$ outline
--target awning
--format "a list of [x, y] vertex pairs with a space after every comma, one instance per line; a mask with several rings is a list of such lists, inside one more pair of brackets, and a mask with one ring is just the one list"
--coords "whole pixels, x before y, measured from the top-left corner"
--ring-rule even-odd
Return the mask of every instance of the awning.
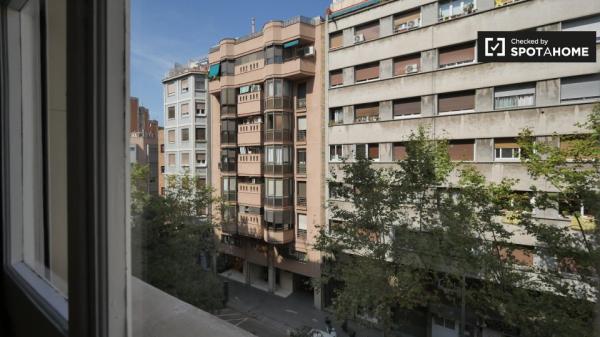
[[295, 46], [299, 44], [299, 40], [297, 38], [296, 40], [290, 41], [286, 43], [283, 44], [283, 48], [289, 48]]
[[218, 77], [220, 72], [220, 63], [215, 64], [211, 65], [210, 65], [208, 77], [210, 80], [214, 79]]
[[244, 94], [249, 92], [250, 90], [250, 86], [242, 86], [241, 88], [240, 86], [239, 92], [240, 94]]
[[329, 15], [329, 18], [333, 19], [333, 18], [349, 13], [353, 12], [358, 10], [375, 4], [380, 2], [380, 0], [364, 0], [364, 1], [355, 5], [341, 9]]

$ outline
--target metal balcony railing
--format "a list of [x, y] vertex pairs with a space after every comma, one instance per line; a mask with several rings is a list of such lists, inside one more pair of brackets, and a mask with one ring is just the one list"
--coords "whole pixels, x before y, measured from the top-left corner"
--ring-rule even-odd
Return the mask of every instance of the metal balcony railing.
[[297, 173], [300, 174], [306, 174], [306, 163], [298, 163], [297, 166]]
[[306, 207], [307, 203], [307, 200], [305, 196], [297, 196], [297, 205], [299, 206]]
[[306, 140], [306, 134], [307, 134], [306, 130], [298, 130], [297, 133], [297, 141], [300, 142], [305, 142]]

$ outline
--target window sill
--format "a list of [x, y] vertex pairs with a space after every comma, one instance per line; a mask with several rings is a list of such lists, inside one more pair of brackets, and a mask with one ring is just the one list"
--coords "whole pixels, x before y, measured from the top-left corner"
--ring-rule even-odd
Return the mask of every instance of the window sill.
[[474, 113], [475, 111], [474, 109], [471, 109], [467, 110], [450, 111], [446, 112], [438, 112], [439, 117], [440, 116], [449, 115], [456, 115], [461, 114]]

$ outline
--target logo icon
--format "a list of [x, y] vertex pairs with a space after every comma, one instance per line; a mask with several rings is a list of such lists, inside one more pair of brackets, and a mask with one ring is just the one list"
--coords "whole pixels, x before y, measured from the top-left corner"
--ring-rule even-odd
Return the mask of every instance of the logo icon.
[[505, 56], [505, 46], [506, 48], [505, 42], [506, 42], [505, 38], [501, 37], [496, 38], [488, 37], [489, 38], [485, 38], [485, 56]]

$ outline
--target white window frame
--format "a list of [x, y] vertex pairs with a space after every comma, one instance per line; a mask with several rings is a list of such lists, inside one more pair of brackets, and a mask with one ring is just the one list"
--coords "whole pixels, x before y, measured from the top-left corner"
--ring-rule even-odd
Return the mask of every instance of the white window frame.
[[[344, 150], [343, 145], [337, 145], [333, 144], [335, 145], [330, 145], [329, 160], [331, 162], [340, 162], [343, 160], [344, 154]], [[336, 155], [335, 154], [333, 158], [331, 155], [331, 148], [334, 147]], [[337, 155], [337, 148], [339, 147], [341, 155]]]
[[[494, 147], [494, 161], [503, 162], [520, 162], [521, 150], [520, 148], [498, 148]], [[499, 150], [498, 152], [499, 149], [501, 154], [503, 149], [511, 149], [512, 151], [513, 157], [507, 157], [498, 156]], [[517, 157], [514, 157], [515, 149], [517, 153]]]

